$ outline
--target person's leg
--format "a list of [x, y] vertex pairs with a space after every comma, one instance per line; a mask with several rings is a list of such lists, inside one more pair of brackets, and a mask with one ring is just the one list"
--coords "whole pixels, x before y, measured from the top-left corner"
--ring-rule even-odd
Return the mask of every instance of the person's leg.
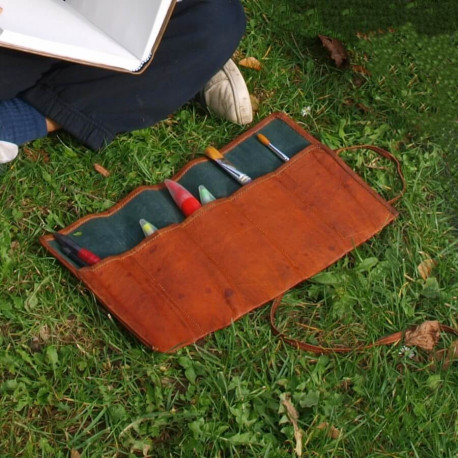
[[39, 112], [32, 106], [19, 98], [0, 101], [0, 140], [10, 142], [17, 144], [23, 144], [35, 139], [46, 136], [47, 132], [46, 120], [44, 115]]
[[21, 92], [35, 85], [40, 79], [54, 68], [58, 66], [60, 61], [54, 59], [0, 47], [0, 101], [13, 99]]
[[4, 48], [0, 48], [0, 92], [0, 163], [7, 162], [16, 156], [18, 150], [16, 144], [21, 144], [45, 135], [49, 132], [46, 120], [43, 114], [38, 111], [32, 106], [17, 97], [19, 93], [31, 87], [48, 72], [55, 67], [58, 61], [21, 52], [17, 52]]
[[46, 74], [33, 86], [19, 94], [21, 98], [90, 147], [96, 149], [111, 141], [116, 134], [149, 126], [163, 119], [192, 98], [225, 63], [237, 47], [245, 28], [245, 20], [243, 10], [239, 0], [184, 0], [177, 5], [153, 61], [141, 75], [133, 75], [73, 64], [64, 64]]

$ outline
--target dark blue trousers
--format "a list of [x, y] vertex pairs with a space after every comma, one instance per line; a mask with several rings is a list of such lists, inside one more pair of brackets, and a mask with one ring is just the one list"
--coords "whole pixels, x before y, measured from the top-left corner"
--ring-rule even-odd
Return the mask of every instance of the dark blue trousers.
[[0, 100], [20, 97], [92, 149], [98, 149], [112, 140], [117, 133], [130, 131], [151, 125], [165, 118], [196, 95], [210, 78], [218, 71], [234, 52], [245, 30], [245, 17], [239, 0], [183, 0], [177, 3], [168, 26], [153, 60], [144, 72], [138, 75], [121, 73], [0, 48]]

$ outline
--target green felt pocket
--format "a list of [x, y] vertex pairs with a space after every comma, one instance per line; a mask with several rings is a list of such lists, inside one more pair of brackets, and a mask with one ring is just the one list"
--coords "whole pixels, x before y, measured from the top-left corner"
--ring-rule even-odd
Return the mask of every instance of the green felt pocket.
[[[184, 221], [184, 216], [175, 204], [163, 184], [151, 186], [145, 186], [134, 191], [119, 203], [114, 209], [82, 219], [80, 224], [72, 225], [72, 230], [68, 234], [74, 241], [103, 258], [124, 253], [139, 244], [145, 238], [138, 222], [140, 218], [144, 218], [160, 229]], [[284, 163], [255, 137], [257, 132], [264, 134], [275, 145], [289, 157], [293, 157], [311, 143], [281, 118], [273, 118], [272, 120], [229, 150], [224, 156], [240, 170], [247, 174], [254, 180], [279, 168]], [[229, 196], [242, 187], [215, 163], [206, 157], [197, 159], [189, 164], [173, 178], [198, 198], [198, 186], [203, 185], [218, 199]], [[61, 253], [58, 244], [54, 241], [49, 241], [51, 246], [77, 268], [76, 264]]]

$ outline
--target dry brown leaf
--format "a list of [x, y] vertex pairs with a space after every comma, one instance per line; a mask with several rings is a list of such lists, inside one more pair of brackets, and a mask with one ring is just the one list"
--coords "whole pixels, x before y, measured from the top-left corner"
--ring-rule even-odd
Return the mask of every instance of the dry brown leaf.
[[72, 449], [71, 452], [71, 458], [80, 458], [81, 455], [80, 454], [76, 449]]
[[48, 326], [47, 325], [43, 325], [39, 330], [39, 336], [43, 342], [48, 342], [51, 337], [51, 332]]
[[420, 263], [417, 268], [418, 271], [422, 279], [425, 280], [429, 277], [432, 270], [435, 267], [436, 263], [434, 260], [430, 259], [426, 259]]
[[339, 430], [333, 426], [331, 426], [326, 422], [321, 422], [317, 427], [318, 430], [321, 430], [326, 429], [327, 431], [328, 436], [332, 438], [333, 439], [337, 439], [340, 437], [340, 433], [341, 434]]
[[337, 39], [333, 38], [323, 35], [318, 35], [323, 45], [330, 53], [330, 57], [335, 63], [337, 67], [341, 68], [345, 67], [349, 64], [349, 60], [347, 52], [342, 43]]
[[94, 169], [99, 173], [105, 177], [106, 177], [110, 176], [110, 172], [105, 168], [99, 164], [95, 163], [94, 165]]
[[252, 107], [252, 110], [255, 114], [259, 109], [259, 105], [260, 103], [257, 97], [252, 94], [250, 94], [250, 99]]
[[142, 450], [143, 456], [146, 457], [151, 456], [150, 453], [151, 449], [151, 445], [149, 444], [144, 444]]
[[361, 32], [357, 32], [356, 35], [358, 39], [370, 40], [370, 38], [368, 34]]
[[179, 123], [174, 117], [173, 115], [169, 115], [164, 121], [164, 122], [167, 126], [171, 126], [175, 125]]
[[261, 64], [256, 58], [252, 57], [246, 57], [248, 58], [244, 58], [239, 61], [239, 65], [243, 67], [253, 69], [259, 71], [261, 70], [262, 66]]
[[364, 67], [360, 65], [354, 65], [351, 67], [354, 72], [362, 74], [369, 76], [371, 76], [372, 75], [370, 71]]
[[10, 245], [10, 249], [11, 253], [17, 252], [20, 249], [21, 245], [19, 241], [17, 240], [13, 240]]
[[43, 162], [48, 163], [49, 161], [49, 156], [47, 152], [41, 149], [39, 150], [34, 150], [28, 147], [24, 147], [23, 150], [28, 159], [34, 162], [38, 162], [39, 160], [43, 160]]
[[427, 351], [432, 351], [437, 344], [439, 340], [440, 336], [440, 325], [438, 321], [426, 321], [418, 326], [412, 329], [405, 332], [405, 337], [404, 344], [407, 346], [416, 346], [423, 349]]
[[297, 411], [292, 403], [288, 394], [286, 394], [284, 400], [283, 398], [282, 403], [286, 409], [288, 418], [293, 426], [294, 430], [294, 434], [296, 442], [296, 446], [295, 451], [298, 456], [302, 456], [302, 432], [297, 423], [298, 419], [298, 415]]

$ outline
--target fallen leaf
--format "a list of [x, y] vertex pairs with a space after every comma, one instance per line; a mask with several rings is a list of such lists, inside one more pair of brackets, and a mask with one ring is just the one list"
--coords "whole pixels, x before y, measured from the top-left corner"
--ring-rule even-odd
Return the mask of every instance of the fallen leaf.
[[110, 172], [105, 168], [99, 164], [95, 163], [94, 165], [94, 169], [99, 173], [105, 177], [106, 177], [110, 176]]
[[370, 40], [370, 38], [368, 34], [360, 32], [357, 32], [356, 35], [358, 39]]
[[20, 244], [18, 240], [13, 240], [10, 245], [10, 249], [11, 253], [17, 252], [20, 247]]
[[429, 277], [433, 268], [435, 267], [436, 263], [434, 260], [430, 259], [426, 259], [420, 263], [417, 268], [418, 271], [422, 279], [425, 280]]
[[261, 64], [256, 58], [252, 57], [246, 57], [248, 58], [244, 58], [239, 61], [239, 65], [243, 67], [253, 69], [259, 71], [261, 70], [262, 66]]
[[250, 99], [252, 107], [252, 110], [255, 114], [259, 109], [259, 105], [260, 103], [257, 97], [252, 94], [250, 94]]
[[49, 340], [51, 337], [51, 333], [49, 327], [46, 325], [44, 325], [40, 327], [39, 332], [39, 336], [42, 341], [45, 342], [49, 341]]
[[329, 51], [331, 55], [330, 54], [331, 59], [335, 62], [336, 66], [340, 68], [346, 67], [349, 63], [348, 55], [346, 50], [341, 42], [337, 39], [333, 38], [323, 35], [318, 35], [324, 47]]
[[317, 427], [318, 430], [321, 430], [326, 429], [327, 431], [328, 436], [332, 438], [333, 439], [338, 439], [340, 436], [340, 431], [336, 428], [334, 426], [330, 426], [327, 422], [321, 422]]
[[168, 126], [172, 126], [178, 124], [178, 122], [174, 117], [173, 115], [169, 115], [164, 121], [164, 123]]
[[151, 445], [149, 444], [144, 444], [142, 450], [143, 456], [145, 457], [152, 456], [150, 455]]
[[23, 150], [28, 159], [34, 162], [37, 162], [42, 159], [44, 163], [48, 163], [49, 161], [49, 156], [46, 151], [39, 149], [41, 150], [32, 150], [32, 149], [28, 147], [24, 147]]
[[71, 458], [80, 458], [81, 455], [80, 454], [76, 449], [72, 449], [71, 452]]
[[418, 326], [405, 332], [405, 336], [404, 343], [407, 346], [416, 346], [423, 349], [427, 351], [432, 351], [437, 344], [439, 340], [440, 336], [440, 326], [438, 321], [426, 321]]
[[302, 432], [297, 423], [298, 421], [298, 414], [296, 409], [291, 402], [290, 398], [287, 393], [282, 401], [283, 406], [286, 408], [287, 415], [294, 429], [294, 434], [296, 442], [296, 446], [295, 451], [298, 456], [302, 456]]
[[364, 67], [360, 65], [354, 65], [351, 67], [354, 72], [362, 74], [369, 76], [371, 76], [372, 75], [370, 71]]

